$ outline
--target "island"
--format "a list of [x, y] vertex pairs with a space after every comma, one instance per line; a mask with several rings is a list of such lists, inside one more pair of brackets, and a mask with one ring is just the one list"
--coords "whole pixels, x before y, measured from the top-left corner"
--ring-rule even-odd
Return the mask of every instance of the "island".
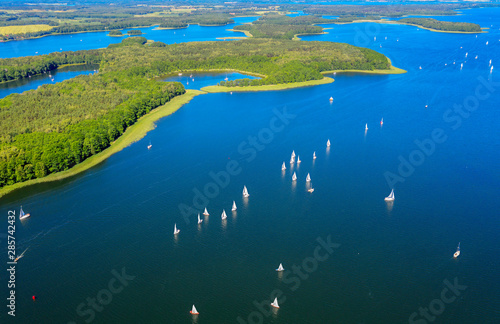
[[150, 43], [143, 37], [130, 37], [105, 49], [51, 54], [42, 56], [0, 60], [4, 75], [17, 76], [31, 66], [42, 72], [52, 64], [87, 61], [99, 64], [99, 73], [84, 75], [56, 84], [44, 85], [38, 89], [19, 94], [12, 94], [0, 100], [0, 195], [29, 184], [60, 179], [89, 168], [115, 152], [144, 136], [152, 127], [154, 121], [173, 112], [196, 95], [207, 93], [202, 91], [185, 90], [181, 83], [160, 81], [167, 75], [200, 71], [238, 71], [262, 76], [255, 80], [244, 79], [216, 86], [223, 91], [227, 89], [243, 91], [290, 88], [334, 81], [322, 75], [334, 71], [358, 71], [372, 73], [400, 73], [405, 72], [392, 67], [387, 57], [375, 51], [346, 44], [326, 42], [302, 42], [262, 38], [257, 38], [228, 42], [195, 42], [171, 45]]

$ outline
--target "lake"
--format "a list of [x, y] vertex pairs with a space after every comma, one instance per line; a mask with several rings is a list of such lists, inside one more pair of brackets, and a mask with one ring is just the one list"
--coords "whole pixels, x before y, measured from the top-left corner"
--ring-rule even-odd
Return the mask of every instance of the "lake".
[[[437, 323], [498, 323], [500, 306], [498, 272], [500, 265], [499, 223], [500, 143], [499, 119], [500, 89], [500, 8], [467, 10], [462, 19], [490, 27], [489, 33], [476, 35], [435, 33], [415, 27], [366, 23], [327, 26], [329, 34], [301, 37], [305, 41], [336, 41], [371, 48], [388, 56], [394, 65], [409, 72], [398, 75], [337, 74], [332, 84], [282, 91], [199, 95], [176, 113], [157, 122], [157, 127], [142, 139], [84, 173], [63, 181], [30, 186], [0, 199], [0, 213], [4, 215], [20, 206], [33, 216], [24, 222], [16, 221], [17, 254], [29, 248], [16, 267], [16, 323], [62, 323], [380, 323], [427, 322], [420, 308]], [[207, 206], [210, 215], [198, 226], [192, 210]], [[226, 75], [204, 76], [204, 84], [217, 83]], [[289, 165], [292, 149], [300, 156], [301, 164]], [[383, 201], [394, 186], [396, 200], [391, 205]], [[277, 294], [281, 308], [272, 311], [268, 305]], [[194, 318], [188, 313], [193, 303], [201, 314]], [[462, 254], [455, 260], [453, 254], [460, 241]], [[242, 198], [243, 185], [248, 187], [250, 198]], [[6, 257], [6, 240], [2, 238], [1, 255]], [[1, 323], [9, 321], [5, 311], [0, 314]], [[274, 271], [283, 262], [285, 273]], [[239, 208], [231, 213], [233, 199]], [[220, 220], [223, 208], [229, 218]], [[181, 231], [173, 236], [174, 223]], [[313, 180], [308, 184], [305, 179], [308, 172]], [[207, 33], [200, 36], [212, 39], [214, 34]], [[284, 160], [288, 169], [280, 170]], [[51, 42], [50, 37], [37, 40]], [[297, 181], [290, 179], [296, 171]]]

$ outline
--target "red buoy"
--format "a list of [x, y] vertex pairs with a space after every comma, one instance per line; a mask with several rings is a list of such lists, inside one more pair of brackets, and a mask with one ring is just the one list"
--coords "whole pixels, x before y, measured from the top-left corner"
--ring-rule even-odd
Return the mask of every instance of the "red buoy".
[[36, 299], [36, 296], [34, 294], [32, 297], [33, 301], [37, 300]]

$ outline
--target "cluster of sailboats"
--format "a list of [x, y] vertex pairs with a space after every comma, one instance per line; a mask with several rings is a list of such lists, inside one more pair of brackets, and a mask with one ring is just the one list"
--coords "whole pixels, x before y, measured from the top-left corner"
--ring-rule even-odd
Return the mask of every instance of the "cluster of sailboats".
[[[242, 193], [244, 198], [248, 198], [250, 195], [246, 186], [244, 186], [243, 191]], [[236, 212], [237, 208], [236, 202], [233, 199], [233, 203], [231, 209], [232, 212]], [[175, 235], [179, 234], [180, 230], [180, 229], [177, 228], [176, 223], [174, 223], [174, 230], [173, 234]], [[198, 212], [197, 220], [197, 224], [201, 224], [204, 220], [200, 215]], [[223, 220], [227, 219], [227, 215], [224, 208], [221, 215], [221, 219]], [[202, 214], [206, 217], [210, 215], [206, 207], [205, 207], [204, 211]]]
[[[297, 165], [301, 163], [300, 156], [299, 156], [295, 154], [295, 152], [293, 149], [291, 156], [290, 162], [290, 166], [293, 166], [295, 163], [295, 157], [297, 156]], [[292, 181], [296, 181], [297, 180], [297, 176], [295, 170], [292, 176]], [[311, 178], [309, 172], [306, 177], [306, 182], [309, 183], [311, 182]], [[282, 164], [282, 171], [286, 170], [286, 165], [284, 161]], [[311, 193], [314, 192], [314, 188], [311, 187], [306, 190]], [[314, 150], [313, 155], [313, 162], [316, 158], [316, 154]], [[330, 142], [328, 139], [327, 146], [330, 146]]]

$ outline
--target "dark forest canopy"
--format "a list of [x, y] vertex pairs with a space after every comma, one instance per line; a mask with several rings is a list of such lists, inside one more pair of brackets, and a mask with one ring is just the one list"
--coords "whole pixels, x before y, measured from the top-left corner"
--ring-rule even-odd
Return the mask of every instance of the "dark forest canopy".
[[356, 69], [361, 70], [390, 69], [389, 60], [383, 55], [374, 51], [345, 44], [326, 42], [301, 42], [285, 40], [253, 39], [230, 42], [197, 42], [171, 45], [147, 43], [145, 37], [132, 37], [101, 50], [58, 53], [41, 56], [0, 60], [0, 65], [14, 70], [37, 69], [51, 62], [66, 62], [77, 58], [82, 62], [87, 56], [100, 63], [100, 72], [94, 75], [82, 76], [56, 84], [45, 85], [36, 90], [10, 95], [0, 101], [0, 187], [31, 179], [43, 177], [51, 173], [66, 170], [106, 148], [140, 117], [185, 91], [181, 83], [170, 83], [159, 81], [157, 77], [179, 71], [230, 69], [252, 72], [265, 76], [259, 80], [242, 79], [227, 86], [274, 84], [320, 79], [322, 71]]

